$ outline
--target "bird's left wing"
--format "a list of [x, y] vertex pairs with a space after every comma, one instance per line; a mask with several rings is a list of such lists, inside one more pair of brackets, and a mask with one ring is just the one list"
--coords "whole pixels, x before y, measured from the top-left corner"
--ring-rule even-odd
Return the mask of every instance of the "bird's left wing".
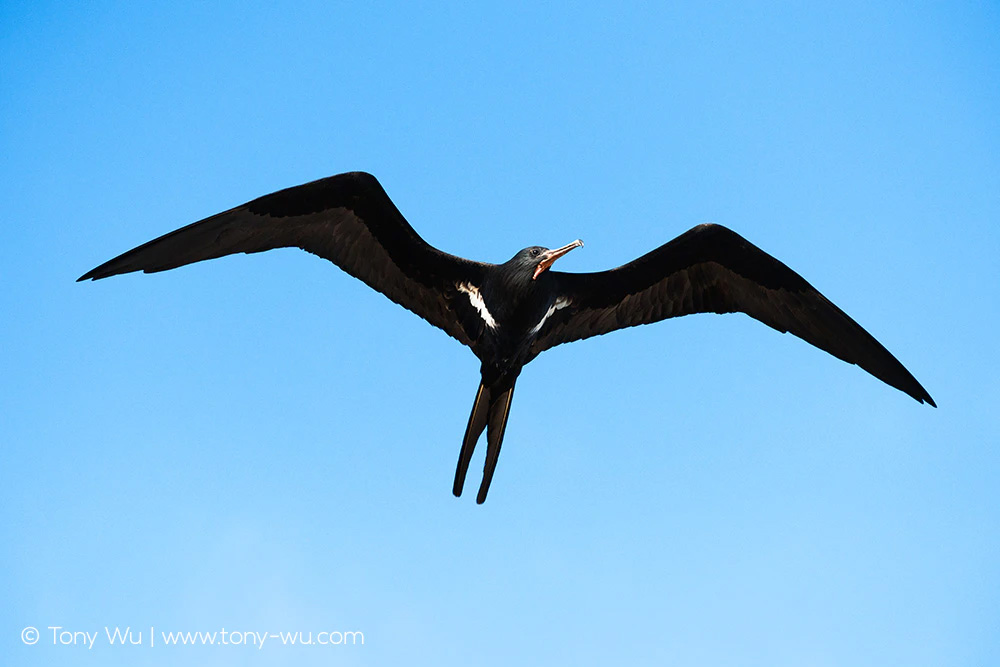
[[480, 285], [485, 265], [447, 254], [426, 243], [405, 220], [373, 175], [359, 172], [341, 174], [272, 193], [167, 234], [116, 257], [82, 276], [79, 280], [98, 279], [133, 271], [156, 272], [235, 253], [254, 253], [282, 247], [297, 247], [326, 259], [465, 344], [475, 344], [463, 323], [477, 322], [467, 299], [456, 298], [460, 284]]
[[795, 272], [724, 226], [705, 224], [692, 229], [659, 248], [619, 268], [602, 272], [581, 274], [553, 272], [561, 304], [544, 323], [532, 347], [532, 356], [559, 344], [598, 335], [623, 328], [689, 314], [743, 312], [781, 332], [789, 332], [847, 362], [854, 364], [917, 400], [935, 405], [929, 394], [884, 346]]

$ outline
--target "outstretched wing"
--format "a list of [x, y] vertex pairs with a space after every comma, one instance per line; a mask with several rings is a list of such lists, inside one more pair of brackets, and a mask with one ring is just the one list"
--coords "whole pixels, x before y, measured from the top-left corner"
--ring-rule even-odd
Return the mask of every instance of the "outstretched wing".
[[477, 319], [466, 299], [457, 298], [458, 285], [481, 285], [485, 265], [447, 254], [429, 245], [412, 229], [373, 175], [354, 171], [275, 192], [154, 239], [103, 264], [82, 276], [79, 280], [97, 279], [135, 271], [156, 272], [235, 253], [254, 253], [282, 247], [297, 247], [326, 259], [470, 347], [474, 343], [462, 322], [475, 323]]
[[720, 313], [743, 312], [779, 331], [791, 333], [845, 361], [857, 365], [884, 382], [912, 396], [915, 400], [935, 405], [929, 394], [898, 360], [872, 336], [795, 272], [724, 226], [705, 224], [694, 228], [657, 249], [617, 269], [594, 273], [578, 274], [551, 272], [566, 306], [556, 310], [541, 329], [532, 348], [532, 356], [559, 344], [602, 334], [618, 329], [695, 313]]

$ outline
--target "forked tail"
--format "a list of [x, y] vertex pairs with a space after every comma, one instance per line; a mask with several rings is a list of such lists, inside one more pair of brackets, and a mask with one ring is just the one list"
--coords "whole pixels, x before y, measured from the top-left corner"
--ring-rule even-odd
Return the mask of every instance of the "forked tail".
[[477, 503], [481, 504], [485, 501], [496, 467], [509, 414], [516, 378], [503, 378], [489, 386], [482, 382], [477, 392], [460, 453], [453, 488], [454, 496], [461, 496], [468, 468], [477, 442], [483, 431], [487, 429], [487, 451], [483, 479], [477, 497]]

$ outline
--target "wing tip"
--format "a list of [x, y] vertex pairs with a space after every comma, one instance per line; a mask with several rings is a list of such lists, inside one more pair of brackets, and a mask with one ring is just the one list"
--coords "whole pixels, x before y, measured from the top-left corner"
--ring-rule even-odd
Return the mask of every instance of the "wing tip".
[[927, 404], [931, 407], [938, 408], [937, 404], [923, 386], [911, 376], [912, 382], [908, 383], [911, 386], [891, 385], [905, 393], [921, 404]]
[[120, 262], [122, 256], [113, 259], [91, 270], [78, 278], [76, 282], [86, 281], [89, 280], [94, 281], [118, 275], [122, 275], [135, 272], [141, 272], [147, 274], [154, 273], [176, 267], [168, 266], [138, 265], [134, 262]]
[[906, 372], [909, 382], [904, 383], [909, 386], [899, 385], [895, 385], [896, 387], [912, 397], [920, 404], [927, 404], [931, 407], [936, 408], [938, 407], [936, 403], [925, 388], [910, 374]]
[[122, 272], [114, 271], [102, 270], [104, 264], [86, 273], [77, 279], [76, 282], [88, 281], [95, 281], [115, 275]]
[[113, 274], [103, 273], [100, 266], [89, 271], [76, 279], [76, 282], [88, 281], [95, 281]]

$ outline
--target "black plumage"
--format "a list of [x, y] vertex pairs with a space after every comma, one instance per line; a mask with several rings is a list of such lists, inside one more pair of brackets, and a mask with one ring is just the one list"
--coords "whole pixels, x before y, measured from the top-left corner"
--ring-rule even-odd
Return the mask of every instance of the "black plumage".
[[559, 344], [686, 314], [743, 312], [781, 332], [789, 332], [847, 362], [855, 364], [922, 403], [935, 404], [928, 393], [894, 356], [853, 320], [792, 270], [724, 226], [702, 224], [647, 254], [614, 270], [592, 273], [565, 273], [548, 270], [554, 261], [582, 243], [577, 241], [555, 250], [527, 247], [501, 265], [464, 260], [431, 247], [413, 230], [372, 175], [358, 172], [341, 174], [270, 194], [177, 230], [127, 252], [86, 273], [78, 280], [97, 279], [134, 271], [155, 272], [239, 252], [250, 253], [283, 247], [298, 247], [325, 258], [471, 348], [481, 362], [481, 380], [459, 456], [453, 490], [459, 496], [477, 440], [487, 430], [487, 457], [477, 502], [485, 501], [497, 462], [517, 378], [523, 366], [544, 350]]

